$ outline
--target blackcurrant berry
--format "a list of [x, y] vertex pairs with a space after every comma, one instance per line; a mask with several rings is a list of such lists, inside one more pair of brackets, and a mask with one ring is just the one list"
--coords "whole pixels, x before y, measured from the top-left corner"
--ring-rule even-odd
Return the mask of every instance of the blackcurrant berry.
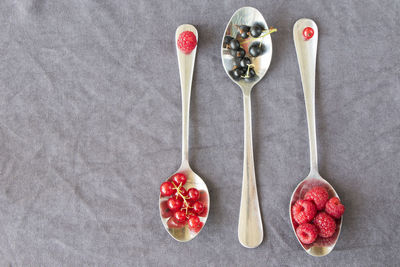
[[263, 51], [262, 46], [261, 44], [257, 42], [258, 43], [254, 43], [250, 46], [249, 50], [249, 54], [254, 57], [255, 57], [259, 56], [262, 52]]
[[250, 79], [254, 77], [256, 74], [253, 68], [250, 68], [248, 74], [246, 71], [246, 77], [247, 75], [246, 79]]
[[233, 69], [232, 74], [233, 78], [238, 79], [244, 74], [244, 70], [242, 68], [238, 68], [234, 70]]
[[249, 37], [249, 36], [248, 32], [250, 31], [250, 27], [246, 25], [241, 25], [239, 28], [240, 35], [242, 39], [245, 39]]
[[234, 39], [232, 39], [229, 44], [230, 49], [233, 50], [238, 50], [240, 48], [240, 44], [238, 40]]
[[240, 34], [241, 38], [244, 39], [248, 38], [249, 37], [248, 32], [243, 32], [241, 33]]
[[230, 50], [231, 55], [236, 58], [240, 59], [244, 57], [245, 55], [245, 50], [242, 48], [237, 49], [236, 51], [232, 50]]
[[224, 43], [224, 47], [230, 43], [234, 38], [230, 36], [225, 36], [224, 38], [223, 45]]
[[250, 28], [250, 32], [251, 36], [255, 38], [260, 36], [262, 34], [263, 30], [263, 28], [259, 25], [254, 25]]
[[247, 68], [248, 65], [251, 64], [251, 60], [247, 57], [244, 57], [240, 62], [240, 66], [246, 68]]

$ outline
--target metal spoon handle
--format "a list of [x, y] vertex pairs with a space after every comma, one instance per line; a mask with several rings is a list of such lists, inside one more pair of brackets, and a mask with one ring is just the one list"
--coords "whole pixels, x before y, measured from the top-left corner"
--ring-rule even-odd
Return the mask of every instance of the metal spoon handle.
[[192, 81], [197, 47], [189, 54], [185, 54], [178, 48], [177, 43], [178, 38], [181, 33], [185, 31], [192, 31], [195, 35], [198, 41], [198, 34], [196, 29], [193, 25], [185, 24], [178, 27], [176, 31], [176, 36], [175, 41], [177, 52], [178, 61], [180, 77], [181, 86], [182, 106], [182, 164], [188, 162], [188, 152], [189, 146], [188, 142], [189, 136], [189, 120], [190, 100]]
[[[318, 172], [317, 144], [316, 135], [315, 110], [315, 83], [316, 61], [318, 38], [318, 29], [316, 23], [312, 20], [303, 18], [296, 22], [293, 30], [294, 40], [300, 71], [304, 94], [307, 116], [309, 137], [310, 155], [310, 166], [311, 172]], [[312, 38], [306, 41], [303, 35], [303, 31], [306, 27], [310, 27], [314, 30], [314, 34]]]
[[251, 105], [250, 92], [243, 92], [244, 114], [244, 150], [243, 173], [242, 192], [239, 218], [238, 235], [239, 240], [242, 245], [248, 248], [254, 248], [261, 244], [263, 237], [263, 230], [261, 217], [258, 198], [256, 183], [254, 162], [252, 140]]

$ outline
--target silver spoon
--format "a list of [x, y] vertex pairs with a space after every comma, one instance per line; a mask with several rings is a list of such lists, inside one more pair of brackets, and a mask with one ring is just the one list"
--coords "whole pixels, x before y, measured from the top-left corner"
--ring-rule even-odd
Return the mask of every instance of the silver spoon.
[[[174, 173], [182, 173], [186, 175], [187, 181], [184, 187], [187, 189], [194, 187], [200, 191], [200, 197], [206, 211], [204, 216], [199, 216], [200, 220], [203, 223], [202, 230], [208, 217], [209, 209], [210, 206], [208, 189], [202, 178], [195, 173], [191, 168], [188, 161], [188, 156], [189, 120], [190, 99], [192, 80], [196, 54], [197, 46], [190, 54], [185, 54], [176, 47], [177, 52], [180, 76], [182, 101], [182, 162], [180, 168]], [[186, 242], [192, 240], [201, 230], [198, 232], [191, 231], [187, 224], [183, 227], [174, 227], [168, 222], [169, 218], [164, 216], [162, 206], [165, 205], [169, 197], [160, 197], [159, 202], [161, 220], [168, 233], [176, 240], [182, 242]], [[193, 25], [185, 24], [177, 28], [176, 32], [175, 45], [180, 34], [185, 31], [192, 31], [195, 35], [198, 41], [198, 34], [196, 29]]]
[[[316, 24], [313, 20], [304, 18], [297, 21], [294, 26], [293, 31], [294, 40], [304, 93], [307, 117], [309, 137], [310, 157], [310, 173], [303, 181], [298, 184], [291, 197], [289, 208], [290, 217], [292, 222], [291, 208], [294, 203], [299, 199], [304, 197], [305, 193], [314, 186], [323, 186], [328, 190], [330, 197], [338, 196], [335, 190], [326, 180], [322, 178], [318, 172], [317, 148], [315, 115], [315, 80], [316, 60], [318, 37], [318, 28]], [[306, 252], [313, 256], [324, 256], [330, 253], [333, 249], [338, 239], [341, 230], [342, 218], [340, 220], [335, 233], [331, 238], [318, 238], [312, 245], [304, 245], [298, 240]], [[311, 27], [314, 31], [314, 36], [306, 41], [303, 35], [303, 31], [306, 27]], [[292, 223], [292, 227], [295, 233], [295, 229]]]
[[[256, 9], [251, 7], [244, 7], [237, 10], [233, 15], [227, 25], [222, 42], [221, 53], [223, 65], [227, 74], [241, 89], [243, 94], [244, 112], [244, 150], [243, 173], [242, 191], [240, 209], [238, 231], [238, 237], [241, 244], [245, 247], [250, 248], [254, 248], [260, 245], [263, 239], [263, 229], [257, 192], [253, 154], [251, 120], [251, 101], [250, 96], [252, 88], [261, 80], [268, 70], [271, 61], [272, 53], [272, 43], [270, 35], [265, 36], [255, 40], [261, 43], [264, 48], [264, 53], [256, 58], [252, 58], [252, 62], [256, 75], [252, 80], [243, 79], [237, 80], [233, 79], [229, 73], [232, 70], [234, 61], [227, 48], [224, 48], [224, 39], [226, 35], [235, 38], [239, 33], [237, 25], [242, 25], [253, 26], [255, 23], [261, 25], [264, 29], [268, 29], [267, 23], [260, 12]], [[247, 50], [248, 42], [243, 48]]]

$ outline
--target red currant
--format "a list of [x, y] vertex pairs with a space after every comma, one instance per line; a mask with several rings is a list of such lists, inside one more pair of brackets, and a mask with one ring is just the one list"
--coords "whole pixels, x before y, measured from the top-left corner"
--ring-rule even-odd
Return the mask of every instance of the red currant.
[[195, 188], [190, 188], [188, 191], [188, 196], [191, 201], [197, 201], [199, 199], [200, 195], [199, 191]]
[[173, 193], [174, 192], [172, 183], [167, 181], [167, 182], [162, 183], [160, 187], [160, 191], [162, 196], [171, 196]]
[[303, 35], [306, 41], [307, 40], [308, 40], [312, 38], [314, 34], [314, 30], [310, 27], [306, 27], [303, 31]]
[[175, 211], [179, 210], [182, 206], [183, 203], [181, 199], [178, 199], [173, 197], [169, 199], [168, 200], [168, 208], [173, 211]]
[[194, 229], [196, 229], [200, 223], [200, 221], [199, 217], [195, 215], [191, 215], [188, 221], [188, 224], [189, 228]]
[[197, 214], [201, 214], [204, 209], [204, 205], [200, 202], [199, 203], [198, 201], [194, 203], [193, 206], [193, 211]]
[[172, 176], [172, 180], [175, 184], [177, 186], [182, 185], [182, 186], [186, 183], [187, 179], [185, 175], [181, 173], [177, 173]]
[[186, 219], [186, 213], [183, 211], [177, 211], [174, 213], [174, 217], [177, 222], [184, 222]]

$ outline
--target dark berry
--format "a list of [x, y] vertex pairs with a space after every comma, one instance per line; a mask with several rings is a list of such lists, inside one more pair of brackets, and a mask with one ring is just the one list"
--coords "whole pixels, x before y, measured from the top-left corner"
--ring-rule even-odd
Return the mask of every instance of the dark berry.
[[262, 34], [263, 30], [263, 28], [262, 27], [258, 25], [255, 25], [250, 28], [250, 32], [251, 36], [255, 38], [260, 36]]
[[223, 43], [225, 47], [227, 45], [231, 42], [231, 40], [235, 39], [234, 38], [230, 36], [225, 36], [224, 39]]
[[240, 78], [244, 73], [244, 70], [242, 68], [238, 68], [232, 71], [232, 76], [236, 79]]
[[246, 71], [247, 76], [246, 74], [246, 77], [248, 79], [253, 78], [256, 74], [254, 69], [252, 68], [250, 68], [248, 74], [247, 73]]
[[245, 39], [249, 37], [249, 34], [248, 34], [250, 30], [250, 27], [246, 25], [241, 25], [239, 28], [240, 35], [242, 39]]
[[237, 49], [236, 51], [234, 50], [230, 50], [231, 55], [236, 58], [240, 59], [244, 57], [245, 55], [245, 50], [242, 48]]
[[241, 33], [240, 34], [241, 38], [244, 39], [248, 38], [249, 36], [247, 32], [243, 32]]
[[234, 39], [232, 39], [229, 44], [229, 48], [232, 50], [238, 50], [240, 48], [240, 44], [238, 40]]
[[254, 57], [255, 57], [259, 56], [262, 52], [262, 45], [261, 47], [260, 43], [254, 43], [250, 46], [249, 50], [249, 54]]
[[248, 57], [244, 57], [240, 62], [240, 66], [246, 68], [247, 70], [247, 67], [250, 63], [251, 65], [251, 61]]

